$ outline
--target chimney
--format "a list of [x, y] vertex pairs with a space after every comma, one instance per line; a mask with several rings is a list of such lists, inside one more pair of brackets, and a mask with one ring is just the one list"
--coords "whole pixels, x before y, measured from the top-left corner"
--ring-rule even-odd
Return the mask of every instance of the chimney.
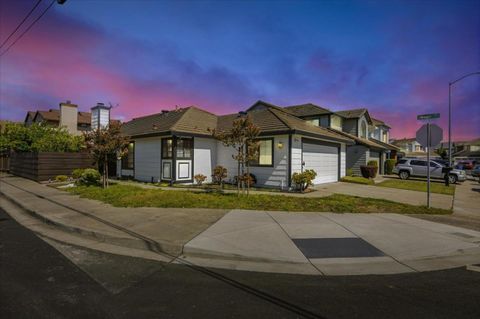
[[72, 134], [78, 134], [77, 126], [78, 124], [78, 106], [74, 104], [70, 103], [72, 102], [68, 100], [66, 102], [62, 102], [59, 104], [60, 108], [60, 121], [59, 125], [64, 127]]
[[103, 128], [107, 127], [110, 122], [110, 111], [111, 107], [107, 106], [103, 103], [97, 103], [97, 105], [91, 108], [91, 128], [92, 130], [96, 130], [98, 128]]

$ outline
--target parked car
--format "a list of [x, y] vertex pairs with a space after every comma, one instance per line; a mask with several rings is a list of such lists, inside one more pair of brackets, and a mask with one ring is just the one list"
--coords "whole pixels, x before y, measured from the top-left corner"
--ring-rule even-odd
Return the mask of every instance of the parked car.
[[470, 170], [474, 168], [475, 162], [471, 160], [461, 160], [463, 161], [459, 161], [455, 167], [459, 167], [459, 169], [463, 169]]
[[476, 165], [472, 171], [471, 170], [471, 175], [474, 177], [480, 177], [480, 165]]
[[[400, 159], [397, 163], [394, 169], [393, 168], [393, 173], [398, 175], [401, 179], [407, 179], [411, 176], [418, 177], [427, 177], [427, 160], [423, 159]], [[431, 178], [438, 178], [443, 179], [445, 174], [443, 171], [444, 166], [436, 162], [431, 160], [429, 165], [430, 175]], [[462, 170], [452, 169], [449, 174], [449, 183], [455, 183], [458, 181], [466, 181], [466, 176], [465, 171]]]

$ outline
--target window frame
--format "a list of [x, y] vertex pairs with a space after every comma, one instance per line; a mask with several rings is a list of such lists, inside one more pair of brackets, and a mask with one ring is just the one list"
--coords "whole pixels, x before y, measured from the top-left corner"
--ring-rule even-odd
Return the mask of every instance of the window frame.
[[[170, 138], [162, 138], [161, 143], [161, 158], [164, 159], [173, 159], [173, 151], [174, 147], [173, 146], [173, 137], [168, 137]], [[171, 147], [170, 156], [166, 155], [165, 153], [168, 153], [168, 149], [167, 148], [167, 152], [164, 152], [164, 147], [166, 147], [168, 148], [168, 141], [171, 141]]]
[[132, 159], [132, 164], [130, 168], [128, 165], [128, 157], [130, 153], [130, 149], [127, 154], [127, 155], [122, 157], [121, 162], [121, 169], [124, 170], [134, 170], [135, 166], [135, 141], [131, 141], [127, 147], [129, 147], [131, 143], [133, 145]]
[[271, 141], [271, 164], [261, 164], [259, 163], [260, 159], [260, 150], [258, 153], [258, 159], [255, 161], [249, 161], [249, 166], [252, 167], [274, 167], [274, 150], [275, 148], [274, 137], [269, 137], [267, 138], [257, 138], [253, 140], [253, 142], [270, 141]]
[[[176, 143], [175, 151], [176, 159], [185, 160], [191, 160], [193, 157], [194, 145], [193, 138], [177, 138]], [[187, 141], [190, 145], [189, 144], [190, 149], [190, 153], [188, 157], [185, 156], [185, 141]], [[180, 140], [182, 142], [183, 156], [179, 156], [178, 154], [179, 148], [179, 144]]]

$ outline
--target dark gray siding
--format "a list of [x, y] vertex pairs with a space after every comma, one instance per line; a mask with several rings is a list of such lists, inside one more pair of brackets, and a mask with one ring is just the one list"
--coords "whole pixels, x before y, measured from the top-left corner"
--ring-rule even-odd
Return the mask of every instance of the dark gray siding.
[[345, 119], [343, 122], [343, 131], [350, 134], [357, 136], [358, 136], [357, 131], [357, 119]]
[[347, 146], [347, 156], [346, 164], [347, 164], [346, 168], [348, 169], [352, 169], [354, 174], [360, 176], [361, 176], [360, 166], [362, 165], [366, 165], [367, 161], [367, 147], [366, 147], [362, 145], [355, 145], [351, 146]]

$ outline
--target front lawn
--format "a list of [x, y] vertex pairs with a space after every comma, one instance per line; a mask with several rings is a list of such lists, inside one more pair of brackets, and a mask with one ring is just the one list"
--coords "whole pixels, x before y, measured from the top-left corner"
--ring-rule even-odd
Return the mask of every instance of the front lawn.
[[[381, 187], [386, 187], [403, 189], [417, 191], [427, 192], [427, 185], [426, 181], [412, 180], [389, 179], [375, 185]], [[450, 195], [454, 195], [455, 191], [455, 185], [446, 186], [442, 183], [436, 181], [430, 183], [431, 188], [431, 192], [436, 193]]]
[[389, 213], [412, 214], [450, 214], [451, 210], [433, 208], [429, 209], [424, 206], [416, 206], [393, 202], [386, 200], [367, 198], [336, 194], [326, 197], [307, 197], [263, 194], [255, 194], [250, 196], [212, 192], [171, 191], [156, 189], [143, 189], [139, 187], [126, 185], [114, 185], [106, 189], [91, 186], [87, 187], [83, 186], [69, 188], [68, 191], [86, 198], [98, 200], [119, 207], [164, 207], [197, 208], [242, 209], [277, 211], [297, 211], [367, 213]]
[[373, 185], [374, 183], [375, 182], [371, 179], [368, 179], [363, 177], [357, 176], [346, 176], [341, 179], [342, 182], [346, 182], [360, 184], [369, 185]]

